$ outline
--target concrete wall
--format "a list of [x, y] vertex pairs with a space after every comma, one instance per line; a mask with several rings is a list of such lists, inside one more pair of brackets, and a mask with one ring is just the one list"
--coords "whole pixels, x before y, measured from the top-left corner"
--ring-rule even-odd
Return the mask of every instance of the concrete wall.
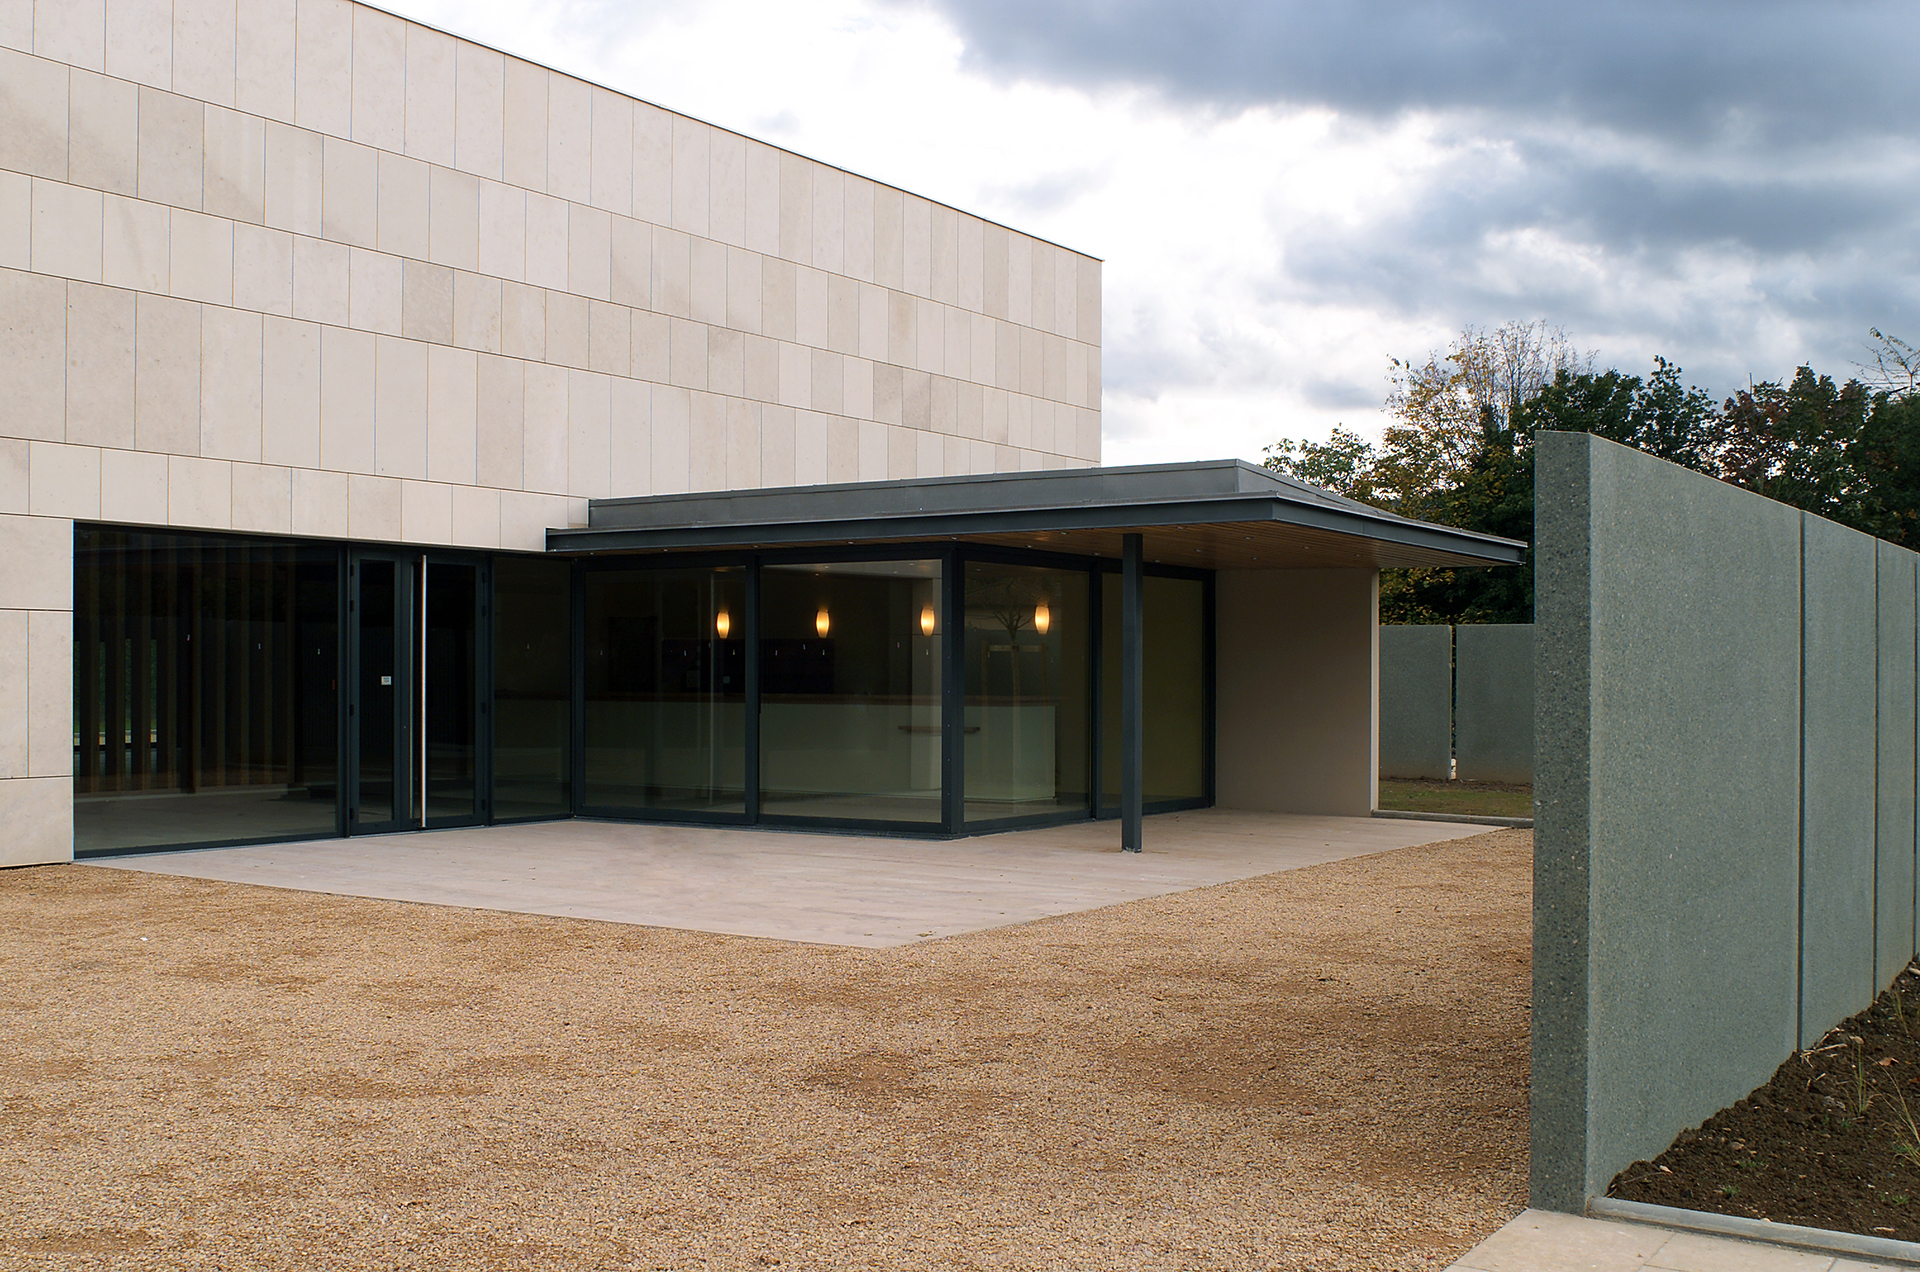
[[1379, 775], [1385, 777], [1448, 780], [1452, 775], [1453, 739], [1452, 628], [1444, 624], [1384, 626], [1380, 630], [1380, 664]]
[[1366, 570], [1221, 571], [1216, 578], [1216, 804], [1222, 808], [1364, 816], [1375, 806], [1377, 789], [1378, 575]]
[[[903, 192], [347, 0], [43, 0], [0, 6], [0, 441], [0, 515], [537, 551], [548, 528], [583, 523], [592, 497], [1088, 465], [1100, 457], [1100, 263]], [[0, 659], [51, 648], [54, 619], [0, 622]], [[24, 696], [66, 715], [54, 660], [38, 657]], [[39, 559], [39, 532], [0, 520], [0, 558]], [[0, 764], [19, 769], [17, 742], [0, 733]], [[18, 711], [0, 687], [0, 727]]]
[[1534, 628], [1532, 624], [1462, 625], [1454, 627], [1454, 712], [1456, 772], [1458, 779], [1524, 783], [1533, 781], [1533, 692]]
[[1536, 527], [1536, 806], [1532, 1194], [1535, 1206], [1578, 1213], [1618, 1172], [1764, 1081], [1785, 1058], [1870, 1000], [1913, 952], [1914, 555], [1716, 481], [1586, 435], [1540, 435]]
[[1875, 825], [1876, 859], [1874, 991], [1890, 983], [1916, 950], [1915, 906], [1916, 842], [1916, 629], [1920, 624], [1920, 613], [1916, 613], [1916, 572], [1920, 556], [1883, 542], [1877, 544], [1876, 600], [1879, 634], [1877, 656], [1877, 792]]
[[1873, 938], [1876, 836], [1876, 543], [1871, 537], [1816, 518], [1804, 520], [1800, 576], [1803, 609], [1801, 771], [1799, 831], [1801, 942], [1798, 1045], [1804, 1045], [1835, 1021], [1864, 1008], [1875, 994]]

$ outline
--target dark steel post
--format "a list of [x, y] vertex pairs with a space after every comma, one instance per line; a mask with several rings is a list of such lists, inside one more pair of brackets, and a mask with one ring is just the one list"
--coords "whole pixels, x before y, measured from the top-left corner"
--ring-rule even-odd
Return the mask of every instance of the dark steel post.
[[743, 647], [743, 697], [745, 718], [744, 745], [744, 818], [750, 825], [759, 819], [761, 788], [760, 759], [761, 686], [760, 681], [760, 596], [761, 566], [758, 556], [749, 559], [745, 572], [744, 609], [741, 637]]
[[942, 702], [941, 727], [942, 823], [947, 834], [962, 835], [965, 824], [965, 682], [964, 678], [965, 640], [965, 563], [958, 550], [946, 553], [943, 557], [941, 611], [938, 619], [939, 659], [938, 691]]
[[1142, 852], [1143, 776], [1144, 623], [1143, 618], [1143, 536], [1137, 532], [1124, 535], [1121, 608], [1122, 647], [1121, 652], [1121, 814], [1123, 851]]

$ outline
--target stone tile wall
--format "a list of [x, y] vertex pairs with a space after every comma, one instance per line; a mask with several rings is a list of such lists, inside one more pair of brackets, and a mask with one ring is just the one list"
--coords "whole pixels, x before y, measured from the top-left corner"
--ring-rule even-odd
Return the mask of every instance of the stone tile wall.
[[16, 393], [0, 434], [30, 441], [31, 504], [50, 515], [529, 549], [592, 497], [1084, 464], [1099, 458], [1099, 263], [919, 198], [345, 0], [245, 0], [241, 3], [44, 0], [0, 21], [0, 369]]
[[0, 0], [0, 531], [0, 818], [35, 825], [0, 861], [49, 860], [69, 853], [71, 520], [538, 551], [548, 528], [582, 523], [591, 497], [1086, 465], [1100, 458], [1100, 263], [952, 209], [347, 0]]

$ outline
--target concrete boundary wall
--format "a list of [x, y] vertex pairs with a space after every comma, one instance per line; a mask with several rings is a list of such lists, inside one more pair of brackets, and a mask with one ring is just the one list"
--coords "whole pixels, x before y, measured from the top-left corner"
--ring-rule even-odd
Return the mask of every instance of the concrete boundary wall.
[[1534, 629], [1532, 624], [1465, 624], [1455, 627], [1454, 710], [1456, 777], [1462, 780], [1529, 782], [1533, 781]]
[[1452, 627], [1436, 624], [1384, 626], [1380, 628], [1379, 696], [1379, 773], [1383, 777], [1446, 780], [1452, 776], [1453, 718]]
[[1538, 438], [1536, 504], [1536, 841], [1531, 1193], [1534, 1206], [1578, 1214], [1619, 1172], [1765, 1081], [1781, 1062], [1872, 999], [1915, 950], [1916, 555], [1701, 475], [1586, 435], [1544, 433]]

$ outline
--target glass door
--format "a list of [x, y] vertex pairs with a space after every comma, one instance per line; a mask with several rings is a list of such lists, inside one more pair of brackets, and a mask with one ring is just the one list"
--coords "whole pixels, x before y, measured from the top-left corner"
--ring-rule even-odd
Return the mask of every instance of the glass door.
[[420, 825], [415, 789], [415, 605], [419, 558], [401, 555], [355, 552], [350, 559], [348, 584], [349, 636], [353, 670], [349, 677], [347, 823], [348, 834], [388, 833]]
[[400, 830], [482, 824], [489, 819], [488, 777], [490, 696], [488, 692], [489, 572], [483, 560], [376, 550], [351, 555], [348, 589], [352, 664], [348, 718], [350, 770], [347, 823], [350, 834], [390, 833]]
[[486, 771], [489, 700], [483, 663], [487, 644], [482, 635], [489, 630], [486, 567], [481, 562], [428, 556], [424, 562], [421, 611], [425, 617], [421, 635], [422, 747], [419, 762], [424, 778], [424, 821], [428, 828], [481, 824], [489, 818]]

